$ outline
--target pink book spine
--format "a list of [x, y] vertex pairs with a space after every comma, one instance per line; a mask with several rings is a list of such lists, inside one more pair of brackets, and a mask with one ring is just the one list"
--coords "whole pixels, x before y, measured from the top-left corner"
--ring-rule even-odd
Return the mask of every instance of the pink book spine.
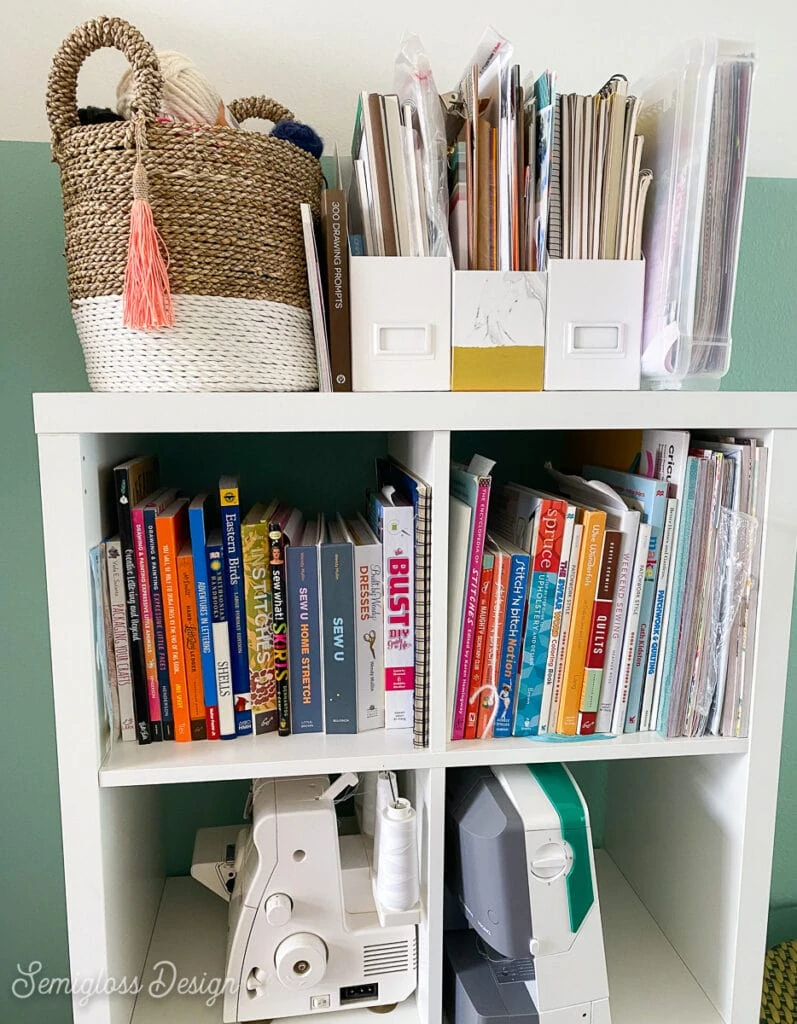
[[160, 723], [162, 719], [155, 655], [154, 624], [150, 594], [147, 553], [143, 509], [134, 507], [131, 512], [134, 553], [138, 579], [141, 625], [145, 652], [147, 687], [150, 721]]
[[452, 740], [460, 740], [464, 738], [466, 722], [472, 655], [475, 636], [482, 562], [487, 530], [487, 520], [491, 479], [485, 478], [479, 483], [474, 514], [474, 522], [465, 591], [465, 599], [455, 702], [454, 720], [452, 732]]

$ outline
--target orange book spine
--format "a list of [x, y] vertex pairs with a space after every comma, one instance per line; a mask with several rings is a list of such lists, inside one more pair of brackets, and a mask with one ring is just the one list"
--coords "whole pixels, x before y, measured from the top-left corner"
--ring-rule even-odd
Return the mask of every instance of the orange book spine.
[[583, 516], [583, 538], [577, 573], [570, 632], [565, 661], [564, 678], [556, 732], [563, 735], [576, 735], [593, 608], [596, 595], [606, 523], [606, 513], [598, 510], [585, 510]]
[[479, 700], [479, 711], [476, 734], [476, 738], [488, 738], [492, 736], [495, 713], [495, 702], [500, 671], [500, 648], [503, 635], [507, 601], [507, 590], [511, 560], [510, 556], [502, 552], [496, 552], [493, 574], [482, 677]]
[[494, 567], [494, 554], [484, 553], [479, 591], [479, 602], [477, 607], [476, 628], [474, 639], [464, 739], [476, 739], [479, 712], [479, 692], [481, 685], [487, 641], [489, 610]]
[[156, 518], [156, 535], [158, 543], [166, 639], [167, 656], [171, 693], [175, 740], [183, 742], [191, 740], [191, 724], [187, 693], [187, 686], [180, 603], [177, 557], [184, 538], [184, 508], [183, 515], [165, 516]]
[[203, 683], [193, 556], [190, 544], [183, 547], [178, 556], [178, 578], [187, 692], [191, 732], [191, 739], [202, 740], [207, 738]]

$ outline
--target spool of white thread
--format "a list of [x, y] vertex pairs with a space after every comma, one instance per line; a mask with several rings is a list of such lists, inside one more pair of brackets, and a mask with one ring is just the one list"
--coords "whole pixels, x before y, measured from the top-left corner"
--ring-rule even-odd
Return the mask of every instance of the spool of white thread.
[[378, 854], [377, 895], [378, 901], [386, 910], [407, 911], [415, 907], [419, 900], [419, 869], [417, 843], [417, 814], [408, 800], [401, 798], [382, 810], [379, 819], [380, 842]]
[[377, 776], [375, 794], [373, 864], [378, 875], [380, 837], [382, 820], [382, 811], [394, 802], [399, 797], [395, 771], [380, 771]]

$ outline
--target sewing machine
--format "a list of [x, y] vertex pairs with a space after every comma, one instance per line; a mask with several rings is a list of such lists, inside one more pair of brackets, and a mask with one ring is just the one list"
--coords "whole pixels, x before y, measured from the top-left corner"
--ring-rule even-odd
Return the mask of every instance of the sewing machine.
[[225, 992], [223, 1014], [225, 1024], [360, 1007], [375, 1007], [398, 1003], [410, 996], [416, 986], [417, 949], [415, 924], [380, 925], [372, 889], [372, 875], [367, 846], [360, 834], [339, 836], [335, 800], [345, 789], [357, 783], [357, 775], [345, 774], [331, 784], [327, 776], [254, 780], [251, 798], [252, 826], [244, 829], [206, 829], [198, 832], [191, 874], [221, 898], [230, 900], [225, 976], [233, 982]]
[[610, 1024], [606, 965], [588, 813], [581, 794], [568, 770], [560, 764], [465, 769], [448, 773], [446, 806], [446, 886], [462, 914], [445, 935], [446, 1008], [450, 1024]]

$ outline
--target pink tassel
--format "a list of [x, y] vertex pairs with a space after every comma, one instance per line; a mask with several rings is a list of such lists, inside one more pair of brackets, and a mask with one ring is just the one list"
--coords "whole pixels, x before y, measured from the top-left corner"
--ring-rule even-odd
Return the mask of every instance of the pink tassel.
[[155, 227], [149, 198], [147, 177], [144, 165], [137, 161], [133, 175], [133, 198], [130, 216], [130, 229], [127, 264], [125, 273], [123, 303], [125, 327], [147, 330], [174, 325], [174, 314], [168, 277], [168, 253], [162, 239]]

